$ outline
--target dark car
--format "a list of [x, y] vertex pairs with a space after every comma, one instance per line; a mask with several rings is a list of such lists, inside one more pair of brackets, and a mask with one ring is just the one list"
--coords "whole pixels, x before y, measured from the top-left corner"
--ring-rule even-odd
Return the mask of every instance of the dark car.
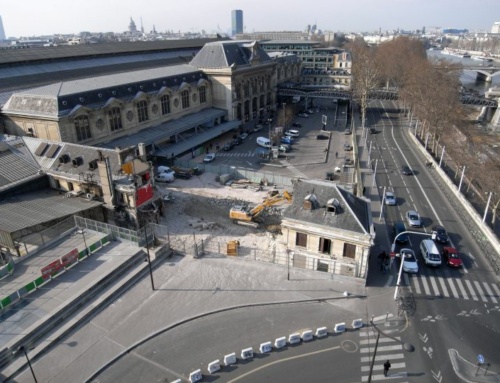
[[298, 128], [302, 127], [302, 124], [295, 122], [293, 124], [292, 122], [292, 127], [294, 127]]
[[448, 243], [448, 235], [446, 230], [443, 226], [437, 225], [433, 227], [432, 228], [431, 234], [433, 239], [437, 242], [445, 244]]
[[402, 174], [407, 175], [412, 175], [413, 173], [411, 169], [406, 165], [404, 165], [401, 170]]
[[376, 134], [377, 132], [377, 130], [376, 129], [372, 127], [372, 128], [369, 129], [369, 133], [372, 134]]
[[405, 232], [406, 228], [403, 222], [396, 222], [393, 227], [393, 234], [395, 239], [398, 234], [399, 236], [396, 241], [396, 242], [400, 243], [404, 243], [408, 242], [409, 238], [407, 233], [399, 235], [401, 233]]
[[327, 135], [324, 134], [320, 134], [315, 137], [319, 140], [328, 140], [330, 137]]
[[463, 266], [463, 263], [461, 258], [458, 252], [455, 248], [451, 247], [444, 247], [442, 251], [442, 255], [446, 260], [448, 266], [452, 267], [459, 268]]
[[231, 141], [234, 146], [239, 145], [243, 142], [243, 139], [239, 136], [236, 137], [231, 140], [233, 141]]
[[231, 150], [234, 146], [235, 145], [231, 142], [229, 142], [225, 144], [222, 149], [225, 151], [227, 151]]

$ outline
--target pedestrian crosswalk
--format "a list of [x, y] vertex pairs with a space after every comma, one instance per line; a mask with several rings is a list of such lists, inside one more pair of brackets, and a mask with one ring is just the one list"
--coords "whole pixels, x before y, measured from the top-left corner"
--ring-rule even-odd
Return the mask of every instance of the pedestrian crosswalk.
[[496, 283], [490, 283], [483, 281], [472, 281], [463, 276], [457, 277], [452, 275], [449, 270], [445, 269], [424, 269], [419, 275], [412, 275], [404, 274], [403, 277], [406, 285], [410, 286], [414, 294], [450, 298], [454, 298], [496, 304], [500, 302], [500, 289]]
[[216, 157], [255, 157], [258, 155], [256, 153], [252, 151], [247, 151], [249, 152], [218, 152], [216, 155]]
[[[363, 329], [359, 332], [360, 340], [361, 374], [361, 382], [366, 382], [369, 380], [372, 361], [375, 354], [373, 368], [371, 375], [371, 381], [379, 381], [389, 379], [393, 382], [405, 382], [408, 376], [406, 369], [405, 357], [403, 347], [399, 337], [396, 336], [396, 330], [382, 328], [383, 332], [395, 338], [395, 339], [388, 338], [381, 334], [376, 348], [377, 336], [378, 332], [374, 329], [368, 327]], [[384, 363], [389, 359], [391, 366], [388, 376], [384, 376]]]

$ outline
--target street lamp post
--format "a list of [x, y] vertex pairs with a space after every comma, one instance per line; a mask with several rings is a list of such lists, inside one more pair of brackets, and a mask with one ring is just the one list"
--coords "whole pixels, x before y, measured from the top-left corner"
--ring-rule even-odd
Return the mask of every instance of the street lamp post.
[[373, 315], [370, 321], [371, 326], [377, 331], [377, 338], [373, 354], [369, 372], [368, 383], [372, 383], [372, 376], [375, 359], [379, 341], [380, 335], [382, 335], [395, 341], [402, 345], [403, 349], [408, 352], [412, 352], [416, 349], [415, 348], [412, 344], [405, 342], [403, 342], [399, 339], [391, 336], [385, 333], [376, 326], [373, 322], [373, 320], [374, 316]]
[[382, 218], [383, 212], [385, 202], [386, 186], [384, 186], [383, 189], [383, 195], [381, 204], [381, 208], [379, 218], [379, 222]]
[[151, 261], [149, 248], [148, 237], [147, 224], [145, 227], [144, 225], [145, 237], [146, 243], [147, 257], [149, 268], [151, 282], [152, 290], [154, 291], [155, 289], [153, 277], [152, 266]]
[[33, 377], [35, 383], [38, 383], [33, 369], [31, 363], [27, 354], [26, 348], [23, 346], [22, 346], [18, 349], [23, 352], [25, 356], [29, 367]]
[[[375, 165], [373, 174], [373, 178], [372, 187], [374, 187], [375, 186], [376, 176], [377, 169], [378, 159], [375, 160]], [[371, 167], [371, 164], [370, 165]]]

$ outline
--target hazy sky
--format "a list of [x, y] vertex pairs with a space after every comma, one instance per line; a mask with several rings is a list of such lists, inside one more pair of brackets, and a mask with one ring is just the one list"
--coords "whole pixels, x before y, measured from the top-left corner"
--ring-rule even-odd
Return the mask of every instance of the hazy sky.
[[306, 1], [302, 0], [121, 0], [85, 0], [81, 1], [59, 0], [0, 0], [0, 12], [7, 37], [46, 35], [58, 33], [69, 34], [83, 31], [96, 32], [122, 32], [127, 30], [131, 16], [140, 30], [141, 20], [145, 31], [150, 32], [154, 24], [158, 32], [169, 30], [187, 32], [204, 30], [208, 32], [229, 32], [231, 27], [231, 9], [242, 9], [245, 32], [264, 31], [304, 30], [308, 24], [316, 24], [318, 29], [351, 32], [400, 29], [411, 30], [435, 27], [465, 28], [472, 30], [490, 31], [493, 23], [500, 20], [500, 0], [331, 0]]

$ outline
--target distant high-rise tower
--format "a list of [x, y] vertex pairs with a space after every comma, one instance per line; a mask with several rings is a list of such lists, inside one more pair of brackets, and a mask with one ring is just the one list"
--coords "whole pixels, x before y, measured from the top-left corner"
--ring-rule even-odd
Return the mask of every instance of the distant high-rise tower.
[[6, 40], [6, 37], [1, 16], [0, 17], [0, 40]]
[[233, 10], [231, 14], [232, 16], [232, 36], [243, 33], [243, 11], [239, 10]]

